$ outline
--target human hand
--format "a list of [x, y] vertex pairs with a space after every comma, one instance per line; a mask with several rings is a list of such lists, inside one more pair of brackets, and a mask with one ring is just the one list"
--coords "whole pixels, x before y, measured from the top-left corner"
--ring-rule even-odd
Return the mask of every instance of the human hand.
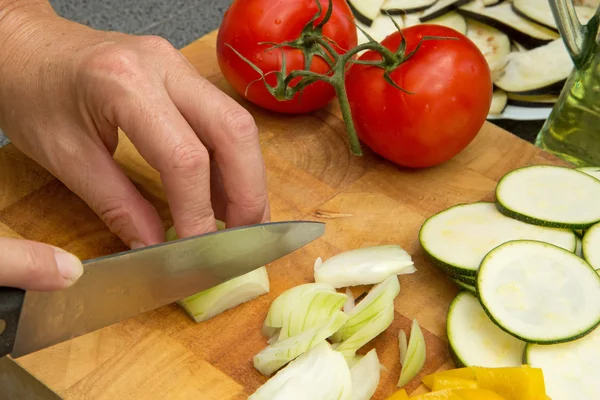
[[199, 75], [183, 56], [166, 41], [157, 37], [139, 37], [113, 32], [98, 31], [60, 18], [51, 10], [23, 13], [17, 8], [0, 22], [0, 125], [14, 145], [49, 171], [86, 202], [125, 243], [134, 248], [164, 241], [163, 226], [155, 210], [141, 195], [111, 157], [118, 144], [117, 126], [121, 128], [149, 164], [160, 172], [178, 236], [184, 237], [216, 230], [215, 216], [233, 227], [266, 221], [270, 218], [264, 167], [256, 127], [252, 118], [242, 107]]
[[35, 290], [42, 291], [63, 289], [72, 285], [83, 274], [83, 267], [81, 261], [75, 256], [59, 248], [33, 241], [9, 238], [0, 238], [0, 286], [14, 287], [26, 290]]

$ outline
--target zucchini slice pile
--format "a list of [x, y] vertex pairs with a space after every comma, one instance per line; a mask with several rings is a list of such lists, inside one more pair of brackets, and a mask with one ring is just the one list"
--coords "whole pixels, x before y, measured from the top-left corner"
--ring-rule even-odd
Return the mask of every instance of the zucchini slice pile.
[[[495, 88], [495, 98], [488, 115], [493, 116], [501, 115], [507, 106], [514, 106], [534, 108], [553, 107], [574, 65], [561, 38], [547, 0], [348, 0], [362, 28], [379, 41], [397, 30], [385, 12], [392, 14], [401, 29], [423, 23], [447, 26], [465, 35], [474, 42], [484, 55], [492, 72]], [[595, 13], [596, 5], [576, 3], [576, 11], [581, 23], [587, 23]], [[362, 32], [358, 31], [360, 44], [368, 40]]]
[[600, 361], [600, 200], [600, 167], [575, 168], [541, 165], [533, 165], [513, 170], [501, 178], [496, 187], [494, 202], [479, 202], [454, 206], [427, 218], [421, 229], [419, 239], [424, 252], [433, 262], [460, 290], [448, 309], [447, 326], [450, 352], [458, 367], [516, 367], [524, 363], [543, 370], [547, 386], [547, 395], [554, 400], [600, 399], [600, 381], [596, 376]]

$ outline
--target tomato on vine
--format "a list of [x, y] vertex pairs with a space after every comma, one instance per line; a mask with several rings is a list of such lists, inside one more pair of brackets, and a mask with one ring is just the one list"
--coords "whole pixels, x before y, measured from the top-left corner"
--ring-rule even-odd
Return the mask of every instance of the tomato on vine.
[[[357, 33], [353, 14], [346, 0], [333, 0], [330, 11], [328, 0], [235, 0], [225, 14], [218, 33], [217, 42], [217, 56], [220, 68], [225, 78], [234, 89], [252, 103], [272, 111], [283, 113], [306, 113], [322, 108], [334, 99], [336, 94], [332, 86], [322, 81], [317, 81], [308, 86], [301, 92], [295, 93], [293, 98], [284, 100], [275, 98], [260, 80], [261, 75], [239, 55], [247, 59], [266, 75], [266, 82], [271, 85], [277, 85], [275, 72], [282, 71], [284, 59], [286, 72], [305, 69], [320, 74], [327, 74], [331, 67], [324, 58], [318, 56], [310, 57], [311, 62], [309, 68], [305, 64], [305, 52], [300, 48], [284, 47], [272, 48], [278, 44], [302, 39], [300, 44], [306, 48], [321, 49], [315, 43], [311, 47], [311, 42], [316, 36], [327, 37], [336, 51], [341, 54], [357, 46]], [[296, 78], [290, 86], [296, 84], [301, 78]], [[325, 19], [325, 25], [320, 25]], [[314, 31], [314, 27], [321, 28]], [[322, 9], [320, 13], [319, 3]]]
[[[389, 77], [401, 90], [390, 83], [385, 77], [386, 69], [375, 65], [353, 64], [346, 78], [347, 93], [357, 134], [361, 141], [376, 153], [400, 166], [417, 168], [434, 166], [447, 161], [465, 148], [479, 132], [486, 119], [491, 103], [493, 91], [492, 77], [487, 63], [481, 52], [472, 41], [457, 31], [443, 26], [422, 24], [407, 28], [390, 35], [380, 43], [392, 51], [396, 51], [405, 37], [406, 53], [413, 52], [420, 43], [418, 50], [399, 65], [389, 70]], [[378, 51], [369, 50], [358, 59], [362, 62], [379, 61], [383, 58]], [[456, 40], [422, 40], [432, 36], [451, 38]]]

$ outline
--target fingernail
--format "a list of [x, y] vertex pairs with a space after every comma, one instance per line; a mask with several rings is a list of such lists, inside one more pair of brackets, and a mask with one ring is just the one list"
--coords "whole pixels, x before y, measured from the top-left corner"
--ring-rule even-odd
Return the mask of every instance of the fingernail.
[[83, 266], [81, 261], [75, 256], [73, 254], [62, 251], [55, 251], [54, 255], [60, 273], [63, 278], [70, 281], [75, 282], [83, 273]]
[[145, 244], [139, 241], [133, 241], [130, 246], [131, 249], [137, 249], [145, 247]]

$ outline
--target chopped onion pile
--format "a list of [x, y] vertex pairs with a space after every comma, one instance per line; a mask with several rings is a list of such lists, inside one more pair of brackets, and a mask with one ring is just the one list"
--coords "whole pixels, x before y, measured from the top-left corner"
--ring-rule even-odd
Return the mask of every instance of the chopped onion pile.
[[[397, 245], [385, 245], [348, 251], [337, 255], [322, 263], [320, 257], [315, 264], [315, 282], [295, 286], [283, 292], [272, 302], [262, 327], [262, 334], [268, 338], [268, 345], [254, 357], [254, 366], [262, 375], [273, 376], [251, 396], [251, 400], [283, 398], [288, 399], [303, 398], [369, 400], [376, 391], [380, 378], [381, 365], [374, 348], [363, 356], [356, 352], [387, 329], [394, 320], [394, 301], [400, 292], [399, 275], [416, 271], [410, 255]], [[414, 378], [422, 368], [425, 360], [425, 345], [423, 337], [415, 319], [408, 344], [404, 332], [400, 333], [400, 344], [404, 333], [404, 347], [401, 351], [402, 372], [398, 383], [407, 382]], [[374, 284], [364, 298], [355, 299], [348, 286]], [[334, 376], [346, 376], [349, 370], [351, 377], [351, 389], [342, 384], [337, 385]], [[345, 362], [330, 364], [317, 358], [335, 357]], [[345, 294], [335, 290], [346, 286]], [[323, 384], [327, 390], [323, 393]]]
[[[252, 300], [270, 291], [270, 284], [266, 268], [264, 266], [255, 270], [198, 293], [189, 296], [177, 302], [197, 323], [205, 321], [230, 309]], [[174, 225], [165, 233], [165, 240], [170, 241], [178, 239]], [[219, 231], [225, 229], [225, 224], [217, 219], [216, 224]]]
[[398, 245], [383, 245], [361, 248], [340, 253], [323, 262], [319, 257], [315, 263], [314, 268], [315, 282], [329, 284], [335, 288], [379, 283], [392, 276], [414, 273], [416, 269], [410, 255]]

